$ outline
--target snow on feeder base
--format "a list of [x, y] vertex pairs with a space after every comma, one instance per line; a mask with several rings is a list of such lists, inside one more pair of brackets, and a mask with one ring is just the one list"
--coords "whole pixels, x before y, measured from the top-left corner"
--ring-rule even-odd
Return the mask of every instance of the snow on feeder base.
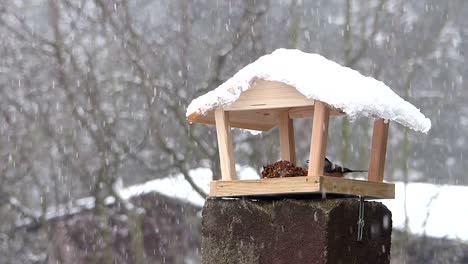
[[[227, 197], [268, 195], [326, 193], [350, 196], [362, 196], [372, 198], [394, 199], [395, 194], [394, 184], [383, 182], [389, 121], [394, 121], [417, 131], [426, 132], [430, 129], [431, 123], [418, 109], [397, 95], [385, 84], [372, 78], [364, 76], [350, 68], [344, 67], [319, 55], [306, 53], [296, 50], [279, 49], [271, 54], [262, 57], [242, 69], [230, 79], [214, 90], [192, 101], [187, 110], [187, 118], [191, 123], [216, 124], [222, 179], [211, 183], [210, 196]], [[236, 176], [231, 127], [254, 130], [267, 131], [275, 127], [279, 127], [280, 155], [282, 160], [296, 163], [293, 119], [313, 117], [308, 173], [305, 177], [276, 178], [253, 180], [236, 180]], [[343, 115], [375, 117], [368, 174], [368, 180], [354, 180], [324, 176], [324, 164], [327, 141], [329, 118]]]

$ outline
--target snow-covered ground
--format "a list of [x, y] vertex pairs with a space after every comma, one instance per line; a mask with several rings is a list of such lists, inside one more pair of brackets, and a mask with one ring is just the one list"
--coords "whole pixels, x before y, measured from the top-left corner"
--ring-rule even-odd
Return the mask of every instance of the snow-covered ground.
[[[406, 210], [408, 218], [408, 224], [411, 232], [417, 234], [424, 234], [435, 237], [443, 237], [468, 241], [468, 229], [466, 225], [468, 218], [468, 202], [464, 202], [465, 195], [468, 195], [468, 186], [437, 185], [424, 183], [409, 183], [406, 188], [407, 189]], [[156, 192], [188, 201], [196, 205], [203, 206], [204, 199], [196, 193], [182, 175], [176, 175], [176, 176], [149, 181], [143, 184], [132, 186], [121, 190], [122, 198], [129, 198], [139, 194], [151, 192]], [[396, 182], [396, 200], [380, 200], [392, 211], [393, 217], [393, 226], [401, 230], [404, 226], [405, 218], [405, 205], [404, 184], [400, 182]], [[208, 192], [212, 174], [209, 169], [201, 168], [190, 171], [191, 176], [202, 189]], [[258, 178], [258, 173], [253, 169], [249, 167], [237, 167], [239, 177], [242, 179], [253, 179]]]
[[[176, 176], [166, 177], [167, 178], [152, 180], [139, 185], [135, 185], [122, 189], [120, 192], [122, 198], [127, 199], [134, 196], [155, 191], [164, 195], [188, 201], [199, 206], [203, 206], [204, 200], [190, 185], [181, 174]], [[212, 173], [210, 169], [204, 168], [199, 168], [190, 171], [190, 175], [199, 187], [207, 193], [209, 193], [209, 184], [212, 178]], [[237, 166], [237, 170], [238, 174], [241, 179], [258, 179], [259, 177], [257, 172], [253, 169], [249, 167], [241, 167]]]
[[[443, 237], [468, 241], [468, 203], [465, 198], [468, 193], [468, 186], [444, 185], [439, 185], [424, 183], [409, 183], [406, 187], [406, 191], [407, 195], [406, 204], [409, 228], [412, 233], [421, 234], [425, 234], [435, 237]], [[405, 215], [405, 196], [404, 191], [405, 185], [401, 182], [396, 182], [396, 200], [384, 200], [383, 203], [392, 211], [394, 226], [398, 228], [404, 227]]]

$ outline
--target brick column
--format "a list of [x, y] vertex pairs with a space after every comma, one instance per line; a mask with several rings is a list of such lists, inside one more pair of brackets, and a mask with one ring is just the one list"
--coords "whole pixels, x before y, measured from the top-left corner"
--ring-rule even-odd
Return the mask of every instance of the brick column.
[[372, 263], [377, 264], [390, 263], [391, 230], [392, 228], [391, 213], [383, 204], [376, 202], [365, 202], [364, 218], [365, 222], [362, 241], [357, 242], [357, 226], [359, 207], [359, 201], [355, 199], [266, 199], [259, 200], [239, 199], [225, 199], [209, 198], [206, 202], [203, 210], [202, 231], [202, 263], [206, 264], [221, 263], [244, 264], [315, 263], [325, 264], [338, 263], [348, 264], [355, 263]]

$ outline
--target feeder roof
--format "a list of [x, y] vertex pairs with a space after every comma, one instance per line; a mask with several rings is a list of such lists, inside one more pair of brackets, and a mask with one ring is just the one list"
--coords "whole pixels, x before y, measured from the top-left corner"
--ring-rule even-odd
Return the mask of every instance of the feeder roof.
[[[289, 108], [313, 105], [314, 99], [327, 103], [332, 109], [332, 115], [343, 113], [354, 119], [358, 117], [377, 117], [397, 122], [416, 131], [427, 133], [431, 126], [431, 121], [422, 114], [419, 109], [399, 96], [382, 82], [370, 77], [365, 76], [350, 68], [342, 66], [317, 54], [303, 52], [299, 50], [279, 49], [272, 53], [261, 57], [252, 63], [246, 66], [225, 82], [215, 89], [193, 100], [187, 109], [188, 120], [192, 122], [209, 123], [214, 123], [213, 110], [221, 107], [235, 114], [231, 117], [232, 126], [237, 127], [261, 130], [268, 130], [275, 126], [278, 113]], [[261, 106], [266, 104], [252, 104], [252, 96], [260, 101], [263, 96], [271, 96], [276, 91], [284, 95], [284, 102], [269, 110]], [[248, 97], [251, 101], [250, 107], [243, 108], [243, 105], [232, 108], [242, 95], [246, 93], [249, 89], [254, 90], [258, 88], [258, 92]], [[303, 97], [303, 103], [294, 98], [292, 105], [288, 105], [288, 97], [287, 93], [296, 99], [296, 93]], [[305, 111], [298, 110], [299, 117], [304, 117], [299, 114]]]

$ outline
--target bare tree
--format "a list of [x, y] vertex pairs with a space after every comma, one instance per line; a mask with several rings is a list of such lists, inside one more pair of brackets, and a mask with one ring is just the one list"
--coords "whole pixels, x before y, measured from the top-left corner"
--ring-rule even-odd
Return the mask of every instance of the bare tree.
[[[439, 124], [434, 137], [451, 135], [449, 140], [460, 140], [461, 135], [442, 125], [452, 121], [461, 132], [467, 126], [453, 118], [440, 118], [436, 109], [456, 104], [463, 108], [464, 94], [460, 88], [463, 83], [463, 45], [456, 39], [465, 36], [463, 12], [467, 7], [462, 0], [445, 3], [391, 0], [355, 1], [256, 1], [252, 0], [212, 2], [128, 0], [58, 0], [39, 1], [26, 0], [0, 2], [0, 125], [0, 215], [4, 220], [0, 225], [0, 236], [21, 240], [16, 225], [27, 220], [43, 226], [51, 209], [89, 195], [95, 199], [95, 216], [102, 224], [101, 237], [110, 237], [106, 225], [108, 218], [107, 197], [114, 197], [132, 219], [138, 220], [133, 205], [120, 198], [116, 186], [121, 179], [127, 184], [179, 174], [203, 197], [208, 196], [190, 173], [192, 168], [209, 167], [213, 173], [213, 179], [219, 179], [219, 166], [215, 130], [211, 127], [186, 123], [185, 110], [191, 100], [217, 87], [242, 67], [260, 56], [280, 47], [297, 48], [310, 52], [318, 52], [345, 65], [386, 82], [408, 100], [416, 100]], [[409, 167], [428, 173], [443, 172], [447, 155], [461, 158], [466, 150], [451, 141], [442, 147], [429, 139], [417, 138], [406, 130], [393, 129], [386, 174], [394, 179], [411, 180]], [[344, 163], [358, 161], [358, 166], [367, 166], [371, 126], [367, 120], [355, 122], [331, 123], [330, 136], [330, 155], [341, 158]], [[235, 151], [241, 164], [258, 168], [278, 158], [277, 130], [255, 137], [235, 131]], [[310, 122], [295, 122], [299, 159], [305, 159], [310, 138]], [[98, 253], [95, 260], [112, 261], [109, 242]], [[12, 249], [10, 255], [19, 254], [21, 246], [9, 244], [2, 249]], [[461, 162], [455, 171], [464, 172], [465, 165]], [[43, 247], [29, 251], [39, 256]], [[443, 181], [461, 180], [453, 176]], [[44, 229], [45, 239], [53, 239]], [[432, 174], [422, 180], [436, 179]], [[423, 160], [434, 160], [429, 165]]]

